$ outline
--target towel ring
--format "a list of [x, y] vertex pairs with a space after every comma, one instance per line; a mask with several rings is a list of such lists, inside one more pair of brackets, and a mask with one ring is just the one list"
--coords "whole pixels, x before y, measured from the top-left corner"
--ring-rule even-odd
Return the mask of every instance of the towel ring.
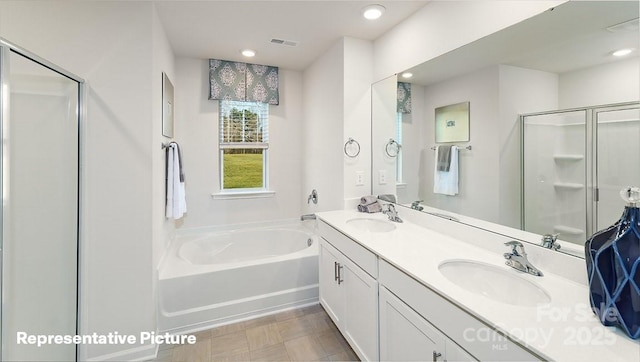
[[[359, 155], [360, 151], [360, 146], [358, 142], [352, 138], [350, 137], [344, 146], [344, 152], [348, 157], [353, 158], [357, 157]], [[347, 149], [348, 146], [354, 144], [354, 142], [357, 147], [357, 150], [354, 155], [354, 153], [349, 153], [349, 151]]]
[[396, 157], [399, 153], [402, 146], [394, 140], [390, 138], [388, 142], [385, 147], [385, 150], [386, 154], [390, 157]]

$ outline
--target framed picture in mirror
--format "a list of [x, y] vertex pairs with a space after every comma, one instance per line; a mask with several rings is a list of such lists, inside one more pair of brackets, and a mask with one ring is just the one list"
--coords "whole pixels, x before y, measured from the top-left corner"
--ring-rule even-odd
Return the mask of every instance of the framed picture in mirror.
[[174, 130], [174, 88], [172, 84], [167, 75], [163, 71], [162, 75], [163, 75], [162, 85], [163, 89], [162, 103], [163, 105], [162, 116], [162, 134], [166, 137], [173, 138]]
[[468, 142], [470, 139], [469, 128], [469, 116], [470, 102], [459, 103], [435, 108], [435, 143]]

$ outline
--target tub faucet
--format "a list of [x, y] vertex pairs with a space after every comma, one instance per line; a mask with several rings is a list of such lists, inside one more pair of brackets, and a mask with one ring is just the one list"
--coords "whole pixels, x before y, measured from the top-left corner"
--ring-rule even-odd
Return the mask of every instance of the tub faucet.
[[301, 222], [302, 221], [309, 220], [314, 220], [316, 219], [316, 215], [314, 214], [305, 214], [300, 217]]
[[561, 245], [557, 243], [557, 238], [560, 234], [546, 234], [542, 236], [542, 241], [541, 245], [546, 248], [556, 250], [560, 249]]
[[382, 212], [387, 215], [389, 219], [390, 220], [394, 222], [401, 223], [404, 221], [399, 217], [394, 205], [392, 204], [387, 204], [387, 209]]
[[526, 252], [524, 250], [524, 246], [519, 241], [512, 240], [504, 244], [511, 247], [511, 251], [507, 253], [504, 253], [504, 258], [508, 260], [506, 260], [505, 264], [515, 269], [537, 276], [543, 276], [542, 272], [536, 268], [528, 261]]

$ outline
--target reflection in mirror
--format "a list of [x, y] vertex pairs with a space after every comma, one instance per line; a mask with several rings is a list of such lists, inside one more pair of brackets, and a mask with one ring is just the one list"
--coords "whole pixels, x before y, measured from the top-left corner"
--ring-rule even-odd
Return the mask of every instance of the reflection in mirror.
[[[563, 109], [588, 109], [604, 105], [635, 105], [639, 98], [640, 61], [637, 1], [590, 1], [586, 2], [568, 2], [522, 22], [407, 70], [414, 77], [401, 81], [411, 83], [411, 113], [393, 113], [393, 105], [397, 98], [397, 79], [387, 79], [374, 85], [374, 91], [384, 83], [387, 100], [378, 99], [374, 102], [372, 122], [374, 151], [372, 168], [373, 194], [395, 194], [399, 204], [408, 206], [418, 200], [425, 211], [451, 216], [461, 221], [540, 244], [540, 234], [560, 234], [561, 251], [577, 250], [581, 254], [582, 245], [589, 234], [615, 221], [625, 205], [596, 199], [595, 192], [615, 193], [619, 184], [640, 185], [640, 175], [610, 170], [606, 179], [595, 179], [595, 165], [630, 164], [621, 160], [619, 153], [640, 155], [640, 150], [615, 151], [615, 147], [598, 145], [591, 128], [607, 129], [607, 139], [622, 140], [623, 134], [640, 134], [637, 110], [622, 122], [596, 122], [594, 108], [581, 126], [567, 126], [559, 121], [552, 124], [557, 132], [541, 132], [525, 135], [529, 144], [537, 145], [539, 154], [560, 147], [555, 155], [574, 154], [557, 145], [562, 137], [574, 137], [560, 128], [581, 127], [580, 140], [571, 138], [568, 143], [582, 143], [584, 153], [590, 156], [579, 169], [570, 167], [548, 179], [544, 173], [523, 169], [536, 163], [524, 165], [521, 115], [533, 115]], [[473, 144], [472, 150], [459, 150], [459, 193], [453, 197], [433, 193], [435, 160], [435, 108], [467, 101], [471, 103], [469, 143], [457, 143], [462, 147]], [[571, 217], [586, 220], [592, 225], [579, 232], [569, 221], [555, 220], [531, 230], [534, 234], [518, 231], [524, 227], [525, 206], [543, 202], [537, 222], [548, 216], [562, 214], [555, 207], [560, 204], [581, 212]], [[383, 147], [391, 137], [402, 145], [399, 158], [385, 158]], [[552, 185], [544, 191], [549, 198], [543, 199], [542, 191], [523, 192], [523, 185], [534, 183]], [[569, 187], [578, 183], [567, 179], [576, 173], [582, 173], [587, 180], [580, 189]], [[615, 57], [612, 52], [624, 48], [637, 48], [625, 57]], [[550, 167], [573, 162], [550, 155]], [[640, 144], [624, 141], [617, 144]], [[603, 209], [611, 210], [605, 217]], [[584, 209], [592, 209], [586, 215]]]

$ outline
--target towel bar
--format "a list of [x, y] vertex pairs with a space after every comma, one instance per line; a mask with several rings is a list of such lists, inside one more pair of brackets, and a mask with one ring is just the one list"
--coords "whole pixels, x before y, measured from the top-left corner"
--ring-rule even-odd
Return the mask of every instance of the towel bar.
[[[471, 145], [467, 145], [469, 146], [463, 147], [458, 146], [460, 150], [461, 149], [472, 150], [472, 146]], [[435, 146], [431, 147], [432, 150], [436, 150], [437, 148], [437, 146]]]

